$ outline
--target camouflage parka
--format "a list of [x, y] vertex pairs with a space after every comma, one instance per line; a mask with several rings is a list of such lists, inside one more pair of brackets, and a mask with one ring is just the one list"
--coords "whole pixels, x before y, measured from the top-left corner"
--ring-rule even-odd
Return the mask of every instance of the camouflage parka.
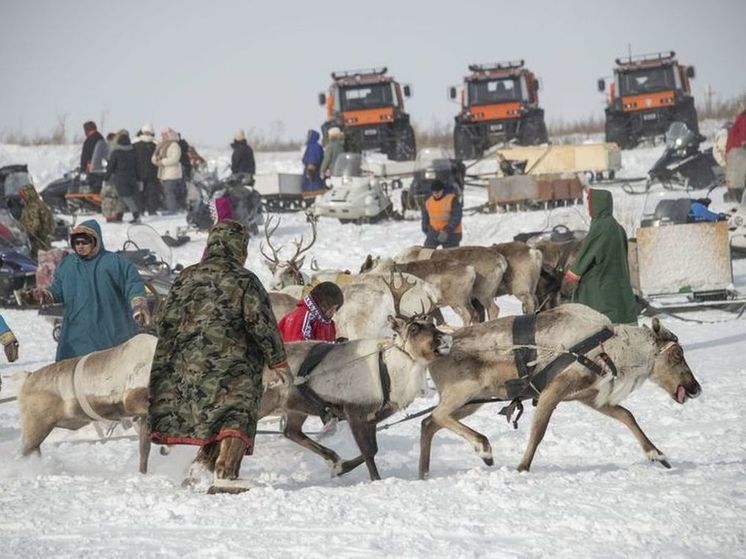
[[29, 237], [31, 248], [31, 255], [35, 259], [39, 250], [49, 250], [51, 246], [50, 240], [54, 233], [55, 225], [53, 214], [40, 198], [33, 185], [28, 184], [22, 187], [19, 191], [19, 195], [23, 203], [23, 207], [20, 218], [21, 225]]
[[201, 262], [182, 271], [174, 283], [156, 321], [159, 339], [151, 369], [149, 423], [151, 441], [161, 444], [184, 444], [203, 445], [229, 437], [240, 437], [247, 445], [247, 455], [252, 453], [262, 389], [262, 371], [265, 366], [278, 367], [286, 363], [285, 350], [267, 294], [257, 277], [243, 267], [247, 254], [248, 234], [245, 227], [234, 221], [227, 220], [218, 223], [210, 230], [205, 257]]

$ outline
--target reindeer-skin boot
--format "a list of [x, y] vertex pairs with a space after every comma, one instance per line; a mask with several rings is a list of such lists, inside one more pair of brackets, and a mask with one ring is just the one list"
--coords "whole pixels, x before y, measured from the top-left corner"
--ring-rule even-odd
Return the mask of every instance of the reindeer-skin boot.
[[241, 462], [246, 450], [246, 444], [240, 439], [236, 437], [227, 437], [220, 441], [219, 454], [215, 463], [214, 478], [212, 486], [208, 489], [207, 494], [217, 494], [222, 493], [235, 494], [245, 492], [256, 486], [256, 483], [246, 480], [242, 480], [238, 478]]

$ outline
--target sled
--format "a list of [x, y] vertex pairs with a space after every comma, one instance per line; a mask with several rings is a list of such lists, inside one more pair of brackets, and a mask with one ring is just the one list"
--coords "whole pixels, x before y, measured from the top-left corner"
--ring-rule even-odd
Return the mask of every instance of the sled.
[[499, 210], [545, 209], [582, 203], [583, 185], [578, 176], [573, 174], [546, 174], [544, 175], [518, 175], [493, 178], [489, 180], [487, 190], [487, 207], [494, 211]]
[[274, 174], [258, 175], [254, 176], [254, 189], [261, 194], [265, 212], [291, 212], [304, 210], [312, 205], [316, 197], [326, 193], [326, 188], [312, 191], [303, 191], [302, 186], [302, 174], [276, 173]]
[[638, 228], [636, 238], [630, 239], [628, 247], [628, 259], [633, 289], [652, 311], [685, 311], [706, 308], [717, 308], [730, 311], [739, 310], [746, 304], [746, 298], [734, 288], [728, 226], [726, 222], [684, 223], [643, 227]]
[[596, 143], [594, 144], [575, 144], [527, 146], [516, 146], [508, 148], [498, 149], [497, 153], [509, 160], [527, 161], [526, 174], [533, 175], [541, 175], [563, 173], [575, 173], [588, 174], [592, 177], [598, 179], [606, 178], [613, 179], [616, 172], [622, 168], [621, 151], [615, 143]]

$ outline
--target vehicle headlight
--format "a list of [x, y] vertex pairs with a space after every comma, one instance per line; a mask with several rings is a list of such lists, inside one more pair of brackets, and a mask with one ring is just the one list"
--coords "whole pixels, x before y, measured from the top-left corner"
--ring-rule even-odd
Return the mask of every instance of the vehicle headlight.
[[425, 178], [428, 179], [434, 179], [436, 178], [436, 174], [434, 170], [426, 170], [425, 173]]

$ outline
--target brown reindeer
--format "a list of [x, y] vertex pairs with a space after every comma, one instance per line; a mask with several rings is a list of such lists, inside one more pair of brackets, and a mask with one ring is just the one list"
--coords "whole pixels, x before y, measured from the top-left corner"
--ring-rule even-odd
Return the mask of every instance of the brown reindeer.
[[571, 239], [573, 240], [559, 242], [544, 240], [531, 243], [533, 247], [542, 252], [542, 267], [536, 290], [538, 305], [537, 311], [550, 309], [570, 300], [561, 294], [568, 293], [572, 288], [566, 285], [564, 273], [574, 262], [583, 239]]
[[289, 260], [281, 260], [279, 254], [282, 250], [283, 246], [276, 248], [272, 245], [271, 237], [280, 225], [280, 218], [275, 219], [271, 216], [266, 220], [264, 232], [267, 244], [272, 252], [271, 256], [264, 251], [264, 243], [260, 243], [260, 251], [273, 275], [269, 289], [280, 290], [289, 285], [303, 285], [307, 284], [307, 279], [301, 271], [305, 258], [302, 254], [309, 250], [315, 242], [317, 237], [316, 222], [311, 219], [312, 237], [309, 243], [304, 246], [304, 235], [293, 242], [296, 248], [295, 253]]
[[[654, 320], [652, 328], [610, 324], [607, 318], [584, 305], [566, 304], [536, 316], [536, 370], [540, 370], [558, 356], [568, 353], [566, 349], [606, 327], [614, 334], [586, 354], [595, 365], [590, 368], [574, 360], [549, 381], [539, 394], [528, 445], [518, 468], [519, 472], [529, 470], [537, 448], [544, 435], [554, 409], [562, 401], [578, 401], [623, 423], [637, 439], [648, 459], [670, 467], [666, 458], [641, 430], [631, 412], [619, 404], [648, 377], [680, 404], [701, 394], [701, 388], [687, 364], [677, 338]], [[430, 374], [440, 394], [440, 402], [430, 415], [422, 421], [419, 472], [421, 478], [428, 477], [432, 438], [442, 427], [466, 438], [486, 464], [493, 465], [491, 445], [486, 437], [463, 424], [461, 420], [475, 412], [486, 399], [508, 400], [508, 384], [519, 377], [515, 359], [512, 333], [514, 316], [460, 330], [455, 333], [451, 353], [430, 364]]]
[[484, 320], [485, 313], [489, 319], [496, 319], [499, 314], [499, 308], [494, 300], [498, 293], [508, 266], [508, 261], [500, 252], [490, 247], [461, 247], [438, 250], [425, 248], [420, 246], [415, 246], [407, 249], [393, 258], [395, 263], [405, 263], [424, 260], [430, 260], [438, 262], [453, 260], [464, 266], [471, 266], [475, 269], [476, 275], [473, 292], [474, 296], [472, 304], [477, 310], [479, 321]]
[[463, 264], [454, 260], [424, 260], [398, 264], [389, 258], [374, 258], [369, 254], [361, 268], [361, 273], [372, 273], [387, 274], [395, 272], [410, 274], [421, 279], [434, 287], [438, 295], [436, 302], [437, 307], [450, 306], [461, 319], [463, 325], [469, 325], [478, 320], [477, 313], [472, 303], [477, 296], [475, 292], [476, 272], [473, 266]]

